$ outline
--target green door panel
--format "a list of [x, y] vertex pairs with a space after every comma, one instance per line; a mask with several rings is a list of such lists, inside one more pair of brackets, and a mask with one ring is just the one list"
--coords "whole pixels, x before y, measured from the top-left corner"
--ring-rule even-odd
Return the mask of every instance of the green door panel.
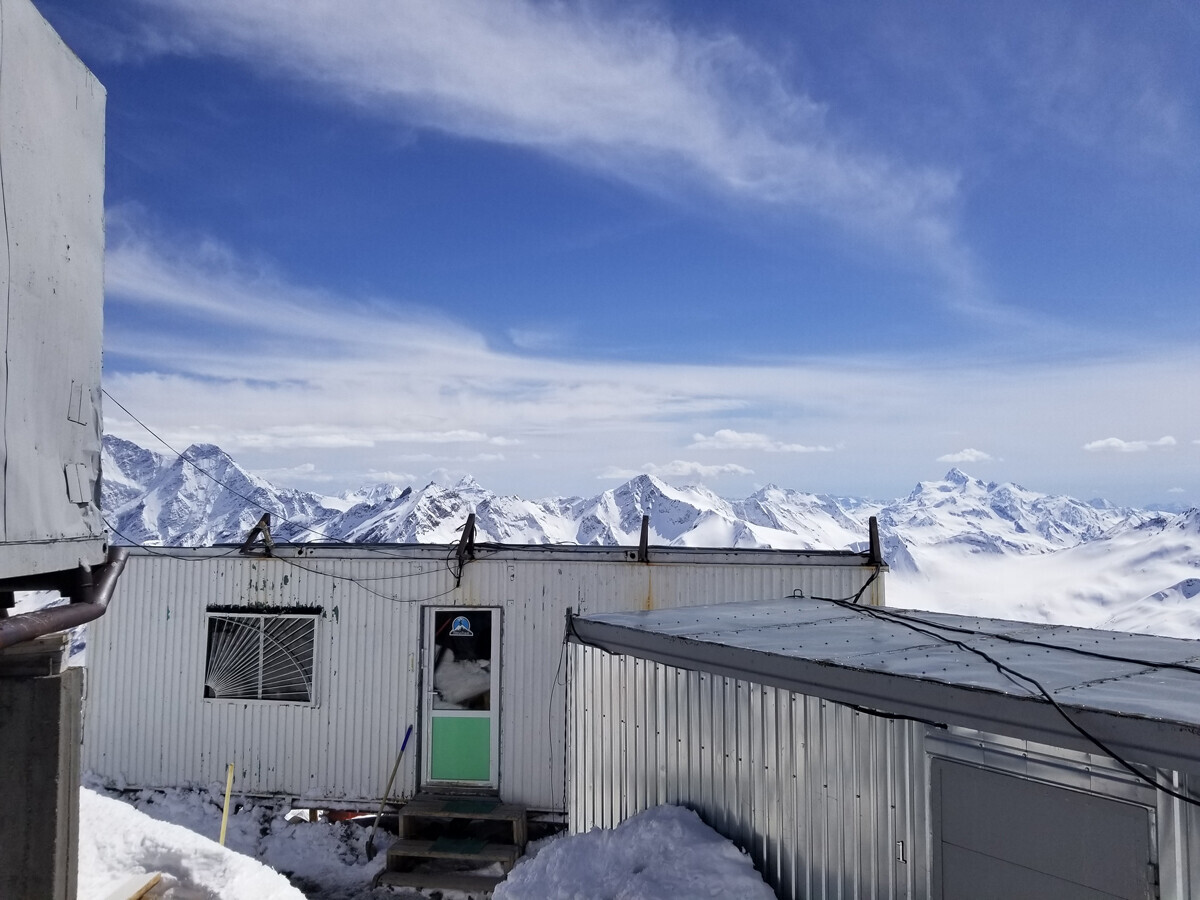
[[491, 774], [491, 717], [448, 717], [434, 716], [431, 721], [432, 732], [431, 737], [430, 775], [433, 780], [489, 782]]

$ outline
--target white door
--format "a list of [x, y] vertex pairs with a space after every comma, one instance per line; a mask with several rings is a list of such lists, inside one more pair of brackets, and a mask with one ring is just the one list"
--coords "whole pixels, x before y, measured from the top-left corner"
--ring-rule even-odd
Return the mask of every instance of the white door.
[[426, 784], [498, 788], [500, 650], [501, 614], [499, 609], [464, 607], [446, 608], [428, 607], [424, 610], [423, 673], [423, 779]]

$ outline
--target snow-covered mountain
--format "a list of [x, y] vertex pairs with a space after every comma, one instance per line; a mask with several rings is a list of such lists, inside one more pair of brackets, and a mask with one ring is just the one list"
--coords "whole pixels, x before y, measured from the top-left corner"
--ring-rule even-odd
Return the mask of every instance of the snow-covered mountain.
[[406, 542], [445, 543], [455, 541], [469, 512], [476, 513], [476, 539], [481, 542], [613, 545], [637, 543], [643, 514], [650, 516], [651, 540], [654, 544], [715, 547], [846, 548], [866, 538], [866, 519], [848, 512], [835, 499], [768, 486], [745, 500], [729, 501], [700, 486], [675, 487], [646, 474], [594, 497], [532, 500], [494, 494], [469, 477], [450, 487], [431, 483], [419, 489], [390, 484], [375, 485], [334, 498], [291, 489], [281, 489], [241, 468], [221, 448], [205, 444], [192, 445], [173, 462], [119, 438], [105, 437], [105, 511], [120, 540], [131, 543], [191, 546], [240, 542], [265, 510], [273, 514], [273, 534], [277, 539], [300, 542]]
[[770, 485], [742, 500], [728, 500], [701, 486], [676, 487], [645, 474], [595, 496], [531, 500], [495, 494], [468, 477], [453, 486], [377, 484], [335, 498], [277, 486], [243, 469], [217, 446], [202, 444], [189, 447], [182, 458], [166, 458], [119, 438], [105, 437], [103, 493], [106, 515], [122, 543], [188, 546], [241, 542], [265, 510], [273, 514], [273, 536], [280, 541], [309, 542], [449, 543], [457, 540], [468, 513], [475, 512], [477, 542], [635, 545], [639, 538], [642, 515], [650, 516], [650, 544], [673, 546], [865, 550], [869, 516], [878, 516], [884, 553], [892, 571], [887, 587], [892, 605], [1200, 637], [1200, 512], [1171, 513], [1116, 507], [1109, 503], [1042, 494], [1011, 484], [986, 483], [952, 468], [942, 480], [919, 483], [908, 496], [888, 503], [811, 494]]
[[[318, 540], [310, 530], [337, 512], [336, 501], [294, 489], [281, 489], [239, 467], [224, 451], [212, 444], [193, 444], [171, 461], [128, 442], [106, 436], [104, 440], [103, 497], [107, 504], [111, 498], [120, 504], [104, 508], [106, 516], [121, 543], [185, 546], [200, 546], [242, 540], [266, 510], [272, 513], [277, 523], [273, 532], [282, 540]], [[110, 491], [108, 485], [114, 467], [120, 476], [116, 487]]]

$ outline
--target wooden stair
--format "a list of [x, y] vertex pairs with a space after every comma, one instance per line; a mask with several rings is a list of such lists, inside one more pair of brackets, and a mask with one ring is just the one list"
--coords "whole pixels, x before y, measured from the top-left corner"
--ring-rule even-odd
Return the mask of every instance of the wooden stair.
[[[518, 805], [501, 803], [496, 796], [447, 795], [420, 793], [399, 810], [399, 839], [388, 849], [386, 866], [372, 884], [461, 891], [486, 897], [504, 878], [524, 851], [528, 839], [526, 809]], [[490, 874], [478, 871], [497, 864], [502, 874]]]

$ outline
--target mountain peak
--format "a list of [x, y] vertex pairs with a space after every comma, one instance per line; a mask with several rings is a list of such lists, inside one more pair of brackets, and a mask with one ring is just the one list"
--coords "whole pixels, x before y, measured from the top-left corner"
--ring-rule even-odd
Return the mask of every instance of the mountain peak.
[[952, 467], [947, 473], [944, 478], [945, 481], [962, 486], [972, 482], [972, 478], [957, 467]]
[[192, 460], [213, 458], [226, 459], [232, 459], [227, 452], [215, 444], [203, 442], [197, 442], [189, 445], [182, 455]]

